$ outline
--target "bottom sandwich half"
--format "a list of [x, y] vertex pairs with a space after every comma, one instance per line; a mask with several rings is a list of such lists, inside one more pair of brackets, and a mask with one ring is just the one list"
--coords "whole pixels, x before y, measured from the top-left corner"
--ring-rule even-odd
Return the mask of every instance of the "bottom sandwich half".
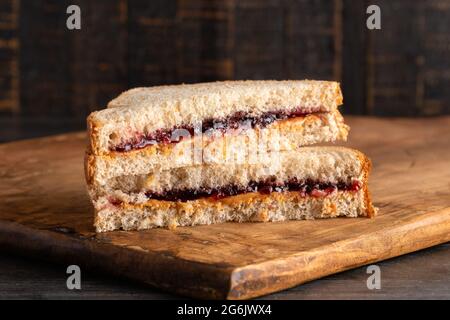
[[373, 217], [375, 213], [368, 190], [368, 177], [371, 165], [369, 159], [359, 151], [340, 147], [306, 147], [294, 152], [283, 152], [274, 154], [272, 161], [263, 164], [205, 165], [186, 167], [169, 170], [153, 171], [146, 174], [129, 176], [118, 176], [108, 179], [104, 185], [89, 184], [89, 191], [96, 210], [95, 225], [97, 232], [117, 230], [139, 230], [159, 227], [174, 228], [178, 226], [189, 226], [228, 222], [262, 222], [342, 217]]

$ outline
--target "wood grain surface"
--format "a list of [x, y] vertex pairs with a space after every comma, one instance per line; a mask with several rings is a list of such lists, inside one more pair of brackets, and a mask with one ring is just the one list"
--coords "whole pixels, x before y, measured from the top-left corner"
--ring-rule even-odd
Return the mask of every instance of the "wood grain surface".
[[259, 224], [225, 224], [178, 229], [174, 231], [158, 229], [139, 232], [117, 232], [94, 234], [92, 209], [85, 191], [82, 159], [86, 142], [84, 133], [69, 134], [0, 145], [0, 247], [11, 251], [104, 271], [138, 280], [165, 290], [192, 297], [242, 299], [254, 297], [285, 289], [330, 274], [450, 241], [450, 118], [410, 120], [384, 120], [372, 118], [348, 118], [352, 129], [349, 145], [359, 148], [371, 157], [374, 165], [371, 186], [375, 205], [381, 209], [377, 219], [342, 219]]
[[[348, 113], [381, 116], [425, 116], [450, 114], [450, 65], [448, 39], [450, 28], [450, 0], [407, 1], [403, 0], [358, 0], [151, 0], [36, 0], [32, 1], [2, 0], [0, 4], [0, 118], [10, 119], [11, 114], [23, 118], [32, 118], [45, 115], [54, 119], [77, 118], [81, 127], [88, 112], [102, 108], [124, 89], [139, 86], [199, 82], [230, 79], [311, 79], [334, 80], [342, 82]], [[369, 30], [366, 26], [368, 5], [377, 4], [382, 11], [381, 30]], [[66, 24], [68, 5], [78, 5], [81, 10], [82, 30], [67, 30]]]
[[[285, 290], [261, 297], [264, 300], [299, 300], [318, 299], [322, 300], [371, 299], [437, 299], [450, 300], [450, 242], [444, 244], [376, 263], [381, 272], [381, 290], [369, 290], [366, 285], [369, 275], [365, 266], [338, 273]], [[162, 300], [185, 298], [178, 295], [165, 292], [141, 282], [132, 281], [100, 272], [81, 269], [81, 290], [68, 290], [66, 282], [69, 275], [66, 272], [68, 265], [36, 260], [32, 258], [1, 252], [0, 258], [0, 300], [11, 299], [130, 299]]]

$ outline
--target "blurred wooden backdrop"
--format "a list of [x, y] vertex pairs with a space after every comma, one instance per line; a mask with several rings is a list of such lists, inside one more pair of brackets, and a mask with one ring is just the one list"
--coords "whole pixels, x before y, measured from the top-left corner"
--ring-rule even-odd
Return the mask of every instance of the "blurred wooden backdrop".
[[[376, 0], [382, 12], [382, 30], [369, 31], [366, 27], [366, 8], [372, 1], [356, 0], [73, 0], [0, 0], [0, 121], [0, 133], [14, 136], [14, 132], [33, 124], [44, 132], [55, 123], [55, 132], [62, 123], [65, 128], [83, 128], [86, 114], [92, 110], [101, 108], [112, 98], [129, 87], [174, 83], [184, 83], [228, 79], [332, 79], [342, 82], [345, 98], [344, 113], [390, 116], [424, 116], [450, 114], [450, 0], [413, 1], [409, 0]], [[82, 30], [72, 32], [66, 28], [66, 8], [71, 4], [79, 5], [82, 12]]]

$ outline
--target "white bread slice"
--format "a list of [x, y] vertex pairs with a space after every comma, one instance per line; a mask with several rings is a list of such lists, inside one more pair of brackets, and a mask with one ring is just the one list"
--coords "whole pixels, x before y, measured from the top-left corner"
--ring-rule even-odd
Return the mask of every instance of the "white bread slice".
[[[142, 176], [125, 176], [109, 180], [106, 186], [90, 184], [89, 188], [96, 212], [95, 226], [99, 232], [122, 228], [126, 230], [141, 229], [162, 226], [167, 227], [206, 224], [229, 221], [279, 221], [293, 219], [309, 219], [323, 217], [346, 216], [352, 217], [359, 216], [373, 217], [375, 213], [368, 190], [368, 177], [371, 165], [370, 160], [359, 151], [342, 147], [305, 147], [293, 152], [282, 152], [274, 154], [271, 162], [248, 165], [243, 164], [194, 166], [155, 172]], [[362, 186], [356, 191], [339, 190], [323, 197], [301, 196], [299, 192], [273, 192], [268, 195], [257, 193], [246, 193], [219, 199], [209, 197], [183, 202], [148, 199], [145, 192], [149, 190], [157, 192], [176, 189], [181, 190], [187, 189], [214, 188], [231, 184], [245, 186], [251, 181], [262, 181], [273, 178], [282, 182], [291, 178], [334, 183], [339, 182], [350, 183], [357, 180]]]
[[279, 193], [273, 193], [269, 195], [254, 193], [243, 194], [214, 201], [207, 199], [202, 199], [186, 202], [171, 202], [155, 200], [151, 200], [144, 204], [138, 205], [106, 206], [97, 212], [95, 218], [96, 232], [103, 232], [121, 229], [126, 230], [140, 230], [158, 227], [164, 227], [172, 229], [181, 226], [207, 225], [215, 223], [232, 222], [261, 222], [312, 219], [342, 217], [373, 217], [375, 212], [363, 189], [356, 192], [339, 191], [329, 196], [320, 198], [312, 197], [302, 197], [297, 193], [293, 192]]
[[91, 185], [91, 189], [95, 192], [92, 199], [97, 199], [102, 196], [112, 196], [119, 201], [139, 203], [146, 201], [144, 193], [149, 190], [156, 192], [163, 192], [169, 190], [215, 189], [229, 185], [246, 187], [252, 181], [274, 180], [282, 183], [292, 178], [299, 178], [303, 180], [319, 181], [331, 183], [343, 182], [349, 184], [353, 181], [366, 181], [371, 162], [362, 152], [344, 147], [305, 147], [295, 151], [274, 153], [265, 162], [254, 164], [217, 164], [190, 166], [167, 170], [159, 170], [139, 175], [124, 175], [111, 178], [104, 184]]
[[[337, 111], [321, 115], [312, 115], [280, 121], [262, 129], [250, 129], [235, 135], [228, 135], [212, 140], [206, 137], [184, 140], [176, 144], [150, 146], [144, 149], [123, 153], [116, 153], [100, 156], [89, 153], [86, 156], [85, 168], [88, 183], [99, 186], [106, 186], [111, 178], [122, 176], [147, 174], [151, 172], [172, 169], [180, 167], [204, 164], [225, 164], [229, 165], [238, 164], [267, 163], [278, 156], [270, 154], [280, 151], [302, 150], [301, 146], [322, 142], [330, 142], [338, 140], [346, 140], [349, 128], [344, 124], [341, 114]], [[198, 151], [196, 146], [200, 146], [200, 156]]]
[[319, 111], [324, 112], [330, 112], [336, 109], [338, 105], [342, 104], [342, 94], [338, 82], [304, 80], [300, 81], [231, 81], [182, 85], [161, 86], [146, 88], [137, 88], [127, 91], [109, 103], [107, 109], [102, 110], [91, 113], [87, 120], [91, 138], [90, 145], [93, 154], [107, 154], [112, 144], [140, 133], [146, 133], [153, 132], [159, 129], [169, 129], [177, 126], [189, 124], [195, 125], [207, 119], [222, 119], [239, 112], [260, 115], [268, 111], [289, 110], [300, 106], [305, 112]]

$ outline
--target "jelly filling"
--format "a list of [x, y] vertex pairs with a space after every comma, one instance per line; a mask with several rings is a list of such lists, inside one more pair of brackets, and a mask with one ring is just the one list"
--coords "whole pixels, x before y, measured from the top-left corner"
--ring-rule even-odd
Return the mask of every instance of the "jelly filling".
[[[224, 133], [228, 130], [243, 128], [265, 127], [276, 121], [299, 117], [303, 117], [312, 114], [321, 112], [315, 112], [305, 113], [301, 107], [290, 111], [275, 111], [267, 112], [259, 116], [253, 116], [242, 112], [238, 112], [224, 119], [209, 119], [202, 122], [201, 129], [202, 133], [211, 132], [217, 132]], [[191, 125], [182, 125], [169, 129], [161, 129], [148, 134], [137, 134], [134, 138], [111, 147], [110, 151], [125, 152], [144, 148], [150, 145], [159, 144], [179, 143], [189, 132], [189, 137], [194, 137], [194, 127]], [[180, 130], [184, 131], [182, 135]]]
[[274, 192], [298, 192], [303, 196], [324, 197], [336, 191], [359, 191], [362, 184], [358, 181], [354, 181], [350, 183], [346, 183], [342, 182], [336, 183], [319, 182], [310, 180], [300, 181], [294, 178], [282, 184], [273, 181], [251, 182], [245, 187], [236, 185], [228, 185], [223, 187], [215, 188], [188, 189], [180, 190], [171, 190], [160, 193], [150, 191], [146, 192], [146, 196], [150, 199], [169, 201], [177, 201], [184, 202], [201, 198], [207, 198], [218, 199], [241, 194], [258, 192], [262, 194], [270, 194]]

